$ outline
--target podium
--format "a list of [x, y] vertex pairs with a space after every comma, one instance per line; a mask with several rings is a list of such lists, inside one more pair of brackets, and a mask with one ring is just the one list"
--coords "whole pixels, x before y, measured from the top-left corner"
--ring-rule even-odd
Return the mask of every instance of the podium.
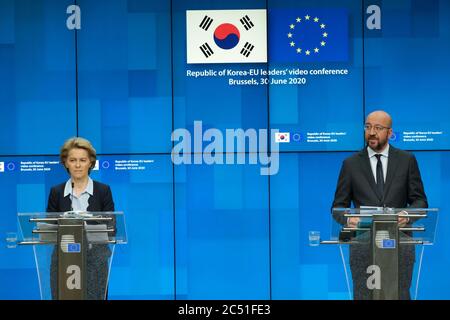
[[124, 216], [123, 212], [71, 212], [58, 213], [18, 213], [18, 223], [19, 227], [18, 240], [18, 245], [32, 245], [36, 264], [41, 300], [101, 300], [106, 299], [112, 260], [116, 244], [127, 244], [127, 239]]
[[[321, 240], [319, 244], [338, 245], [346, 277], [349, 295], [355, 294], [349, 280], [350, 273], [348, 259], [344, 254], [344, 246], [350, 246], [351, 258], [351, 265], [363, 266], [364, 270], [358, 276], [363, 277], [365, 290], [369, 290], [369, 299], [378, 300], [397, 300], [401, 298], [400, 291], [410, 290], [401, 286], [409, 281], [404, 281], [408, 265], [415, 269], [415, 281], [411, 281], [413, 290], [412, 298], [417, 299], [422, 263], [425, 247], [433, 244], [435, 240], [435, 232], [438, 219], [438, 209], [434, 208], [371, 208], [333, 208], [333, 221], [329, 240]], [[346, 224], [347, 218], [360, 218], [356, 227], [350, 227]], [[406, 218], [408, 222], [399, 225], [399, 218]], [[416, 246], [419, 246], [416, 259]], [[414, 278], [411, 274], [410, 281]]]

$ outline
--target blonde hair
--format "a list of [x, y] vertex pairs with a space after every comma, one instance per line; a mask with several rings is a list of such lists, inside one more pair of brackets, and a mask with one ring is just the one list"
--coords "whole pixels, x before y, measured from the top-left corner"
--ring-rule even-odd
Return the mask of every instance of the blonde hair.
[[65, 141], [65, 142], [61, 148], [60, 153], [60, 162], [64, 167], [70, 150], [75, 149], [73, 148], [83, 149], [87, 151], [91, 164], [91, 169], [95, 166], [96, 160], [96, 151], [88, 140], [80, 137], [74, 137]]

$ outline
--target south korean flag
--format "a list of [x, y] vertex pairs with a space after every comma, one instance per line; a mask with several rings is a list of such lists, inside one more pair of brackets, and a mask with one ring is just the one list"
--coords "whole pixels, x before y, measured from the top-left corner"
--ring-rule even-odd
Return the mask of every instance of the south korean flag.
[[267, 63], [267, 39], [266, 10], [262, 9], [254, 10], [186, 10], [187, 40], [187, 64], [213, 63]]

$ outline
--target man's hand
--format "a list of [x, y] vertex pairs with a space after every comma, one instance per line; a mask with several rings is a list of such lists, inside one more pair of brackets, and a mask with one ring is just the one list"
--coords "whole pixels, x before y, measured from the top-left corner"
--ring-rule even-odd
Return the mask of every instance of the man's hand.
[[347, 220], [347, 227], [354, 228], [356, 228], [358, 226], [360, 219], [359, 217], [349, 217]]
[[398, 227], [402, 227], [406, 226], [409, 221], [409, 218], [407, 217], [408, 213], [405, 211], [401, 211], [398, 216]]

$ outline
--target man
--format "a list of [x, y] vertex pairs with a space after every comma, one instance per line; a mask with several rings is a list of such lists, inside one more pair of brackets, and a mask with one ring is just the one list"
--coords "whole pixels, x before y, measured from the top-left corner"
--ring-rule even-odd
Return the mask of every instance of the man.
[[[353, 203], [354, 207], [368, 206], [402, 208], [426, 208], [428, 204], [417, 162], [413, 154], [400, 150], [389, 145], [388, 141], [392, 134], [392, 120], [389, 114], [383, 111], [374, 111], [367, 116], [364, 128], [367, 147], [359, 152], [344, 160], [340, 173], [333, 203], [333, 208], [348, 208]], [[367, 268], [370, 264], [370, 250], [368, 245], [350, 245], [350, 266], [352, 271], [354, 300], [370, 299], [371, 293], [366, 284], [367, 278]], [[415, 255], [414, 245], [400, 245], [399, 250], [399, 299], [410, 299], [409, 289], [411, 284]], [[346, 218], [341, 214], [332, 213], [334, 217], [340, 224], [355, 228], [358, 224], [359, 218]], [[404, 226], [408, 221], [407, 215], [398, 219], [399, 226]]]

